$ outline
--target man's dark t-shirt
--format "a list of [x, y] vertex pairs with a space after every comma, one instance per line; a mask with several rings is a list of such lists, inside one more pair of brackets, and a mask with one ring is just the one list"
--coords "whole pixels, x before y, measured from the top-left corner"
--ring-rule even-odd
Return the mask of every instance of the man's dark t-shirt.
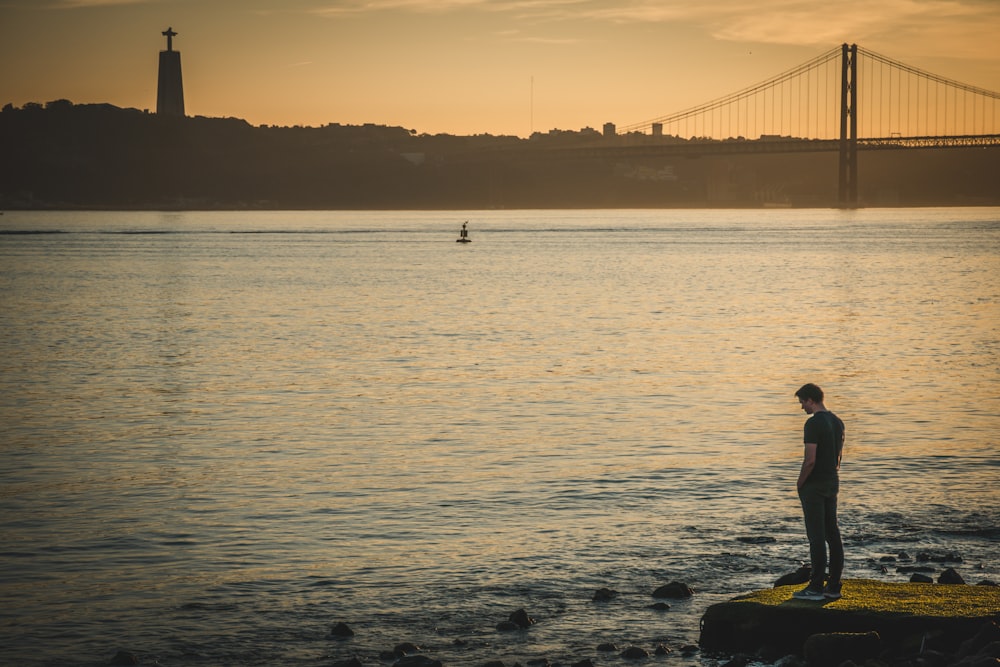
[[844, 423], [834, 413], [827, 411], [821, 411], [813, 414], [806, 422], [804, 428], [804, 443], [817, 443], [817, 448], [815, 465], [806, 482], [834, 481], [838, 479], [838, 465], [844, 441]]

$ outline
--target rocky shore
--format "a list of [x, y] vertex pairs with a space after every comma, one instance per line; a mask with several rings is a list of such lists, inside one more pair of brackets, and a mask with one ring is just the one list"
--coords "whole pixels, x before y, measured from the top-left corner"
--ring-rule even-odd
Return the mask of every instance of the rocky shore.
[[[818, 602], [795, 600], [791, 594], [802, 586], [802, 571], [787, 576], [796, 583], [780, 585], [709, 607], [702, 618], [699, 646], [658, 646], [651, 650], [635, 646], [598, 645], [595, 650], [613, 662], [638, 662], [675, 655], [690, 658], [700, 654], [700, 663], [714, 662], [723, 667], [745, 667], [751, 663], [791, 667], [1000, 667], [1000, 588], [988, 581], [976, 586], [946, 583], [953, 580], [946, 574], [936, 583], [890, 583], [867, 580], [845, 580], [843, 599]], [[420, 654], [420, 647], [403, 643], [380, 656], [382, 661], [395, 667], [443, 667], [442, 661]], [[522, 608], [495, 626], [500, 633], [529, 629], [536, 621]], [[695, 592], [683, 582], [672, 582], [653, 591], [653, 598], [681, 599], [693, 596]], [[478, 663], [479, 667], [559, 667], [561, 663], [540, 660], [508, 666], [500, 660]], [[595, 602], [614, 598], [617, 592], [603, 587], [594, 593]], [[342, 623], [333, 627], [333, 635], [347, 638], [354, 633]], [[357, 658], [333, 663], [332, 667], [364, 667]], [[566, 667], [591, 667], [602, 663], [585, 658]], [[653, 605], [668, 609], [670, 604], [660, 601]]]
[[[810, 577], [807, 567], [776, 580], [774, 588], [761, 590], [709, 606], [701, 618], [699, 645], [620, 646], [602, 643], [593, 647], [596, 657], [564, 662], [541, 658], [507, 664], [500, 660], [480, 659], [471, 664], [477, 667], [591, 667], [602, 664], [638, 664], [657, 662], [709, 665], [721, 667], [746, 667], [751, 664], [779, 667], [1000, 667], [1000, 587], [988, 580], [972, 586], [960, 582], [946, 570], [934, 584], [916, 578], [905, 584], [853, 578], [844, 582], [842, 599], [817, 602], [794, 599], [792, 595]], [[446, 664], [429, 650], [405, 641], [374, 656], [332, 659], [324, 667], [360, 667], [375, 664], [397, 667], [442, 667]], [[697, 594], [687, 584], [675, 581], [653, 590], [650, 609], [670, 610], [670, 601], [687, 599]], [[528, 632], [537, 622], [524, 608], [495, 623], [497, 633]], [[345, 622], [336, 622], [330, 627], [329, 638], [350, 643], [356, 632]], [[159, 665], [122, 650], [110, 660], [110, 665]], [[617, 591], [603, 587], [592, 594], [595, 604], [617, 598]]]

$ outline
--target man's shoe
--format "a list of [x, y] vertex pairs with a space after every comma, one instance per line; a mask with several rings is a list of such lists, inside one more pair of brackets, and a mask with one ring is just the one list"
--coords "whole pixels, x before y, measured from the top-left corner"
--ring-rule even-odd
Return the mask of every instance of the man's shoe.
[[825, 599], [823, 590], [820, 590], [808, 587], [800, 591], [793, 593], [792, 597], [800, 600], [821, 601]]
[[824, 588], [823, 593], [824, 598], [832, 600], [840, 599], [842, 596], [840, 582], [835, 584], [829, 584]]

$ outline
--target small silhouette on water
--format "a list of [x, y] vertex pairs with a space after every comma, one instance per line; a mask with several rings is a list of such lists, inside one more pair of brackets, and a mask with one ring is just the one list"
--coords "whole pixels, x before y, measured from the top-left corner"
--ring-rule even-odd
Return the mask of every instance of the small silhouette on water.
[[464, 221], [462, 225], [460, 232], [460, 237], [455, 242], [462, 243], [469, 243], [472, 241], [468, 236], [468, 231], [467, 229], [468, 221]]

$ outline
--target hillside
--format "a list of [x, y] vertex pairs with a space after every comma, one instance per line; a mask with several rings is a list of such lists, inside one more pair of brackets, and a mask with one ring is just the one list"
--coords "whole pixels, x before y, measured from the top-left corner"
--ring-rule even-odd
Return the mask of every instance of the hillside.
[[[0, 110], [0, 208], [181, 209], [401, 209], [552, 208], [836, 206], [837, 154], [828, 153], [667, 156], [636, 158], [606, 157], [594, 152], [560, 157], [560, 149], [599, 146], [607, 140], [594, 130], [540, 132], [528, 137], [424, 135], [400, 127], [327, 125], [319, 128], [254, 126], [236, 118], [173, 118], [107, 105], [78, 105], [63, 100]], [[1000, 148], [895, 150], [859, 153], [861, 205], [1000, 205]]]

